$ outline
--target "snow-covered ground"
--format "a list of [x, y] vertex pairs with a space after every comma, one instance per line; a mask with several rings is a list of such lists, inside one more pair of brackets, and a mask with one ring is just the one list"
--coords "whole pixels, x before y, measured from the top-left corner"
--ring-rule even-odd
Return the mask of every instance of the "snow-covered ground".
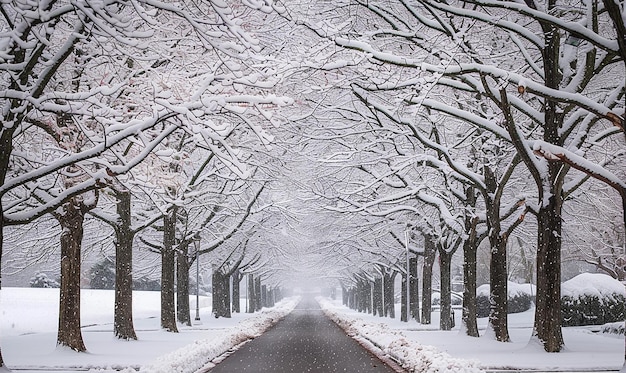
[[[414, 321], [407, 323], [397, 319], [383, 318], [358, 312], [341, 305], [341, 301], [320, 298], [320, 302], [328, 315], [337, 321], [345, 329], [383, 349], [385, 353], [400, 360], [409, 368], [416, 368], [415, 372], [475, 372], [480, 370], [502, 370], [509, 369], [530, 370], [538, 372], [599, 372], [620, 370], [624, 361], [624, 337], [593, 333], [590, 328], [576, 327], [564, 328], [565, 351], [551, 354], [545, 353], [540, 346], [529, 343], [534, 315], [534, 309], [521, 313], [509, 315], [509, 332], [513, 342], [507, 343], [497, 342], [485, 333], [487, 322], [486, 318], [479, 319], [479, 328], [482, 336], [478, 338], [464, 336], [460, 331], [461, 320], [460, 309], [455, 312], [455, 328], [451, 331], [438, 331], [439, 315], [434, 311], [431, 325], [422, 325]], [[400, 314], [399, 305], [396, 305], [396, 315]]]
[[[211, 297], [200, 297], [201, 324], [190, 327], [180, 325], [180, 333], [166, 333], [159, 328], [159, 311], [160, 297], [158, 292], [134, 292], [134, 319], [139, 341], [120, 341], [115, 339], [112, 332], [113, 312], [113, 292], [104, 290], [82, 290], [82, 310], [83, 336], [89, 352], [83, 354], [56, 347], [56, 337], [58, 306], [58, 289], [5, 288], [0, 291], [0, 341], [3, 356], [8, 367], [24, 373], [53, 371], [59, 373], [81, 370], [108, 372], [119, 370], [126, 372], [193, 372], [213, 357], [218, 356], [252, 336], [258, 335], [296, 306], [297, 298], [290, 298], [274, 307], [255, 314], [234, 314], [232, 319], [214, 319], [210, 313]], [[356, 312], [341, 305], [339, 301], [326, 300], [321, 303], [335, 319], [342, 320], [346, 328], [384, 349], [389, 354], [427, 372], [476, 372], [481, 369], [492, 370], [515, 368], [542, 372], [567, 371], [605, 371], [618, 370], [623, 364], [624, 338], [592, 333], [589, 328], [564, 328], [566, 351], [556, 354], [546, 354], [537, 346], [529, 345], [534, 310], [509, 316], [509, 329], [512, 343], [499, 343], [485, 335], [486, 319], [479, 319], [482, 338], [465, 337], [459, 332], [460, 312], [455, 312], [456, 326], [452, 331], [444, 332], [437, 330], [439, 323], [438, 312], [433, 313], [432, 325], [422, 325], [415, 322], [404, 323], [396, 319], [382, 318]], [[195, 311], [195, 297], [191, 296], [191, 309]]]
[[[56, 340], [59, 294], [58, 289], [4, 288], [0, 291], [0, 343], [4, 360], [7, 366], [23, 373], [52, 371], [59, 373], [81, 370], [104, 372], [119, 370], [130, 372], [140, 371], [150, 373], [193, 372], [202, 367], [208, 360], [225, 352], [233, 346], [244, 342], [247, 338], [258, 335], [294, 308], [298, 298], [290, 298], [278, 303], [275, 307], [252, 314], [233, 314], [232, 318], [215, 319], [210, 313], [211, 297], [200, 297], [200, 312], [201, 324], [190, 326], [179, 326], [179, 333], [168, 333], [160, 329], [160, 292], [134, 292], [133, 307], [135, 327], [139, 341], [122, 341], [115, 339], [112, 332], [114, 292], [105, 290], [83, 290], [81, 294], [81, 315], [84, 340], [89, 353], [79, 353], [56, 346]], [[191, 296], [191, 308], [195, 310], [195, 296]], [[241, 303], [245, 308], [245, 300]]]

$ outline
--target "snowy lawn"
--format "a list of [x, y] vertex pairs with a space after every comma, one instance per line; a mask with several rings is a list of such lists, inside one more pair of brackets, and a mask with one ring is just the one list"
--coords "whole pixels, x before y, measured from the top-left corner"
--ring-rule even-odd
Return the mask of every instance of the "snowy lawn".
[[[600, 328], [571, 327], [563, 329], [566, 348], [564, 352], [552, 354], [544, 353], [540, 346], [529, 344], [535, 310], [509, 315], [509, 331], [512, 343], [498, 343], [485, 333], [487, 322], [486, 318], [479, 319], [480, 338], [467, 337], [460, 332], [461, 318], [460, 310], [455, 310], [455, 328], [451, 331], [438, 331], [439, 313], [433, 312], [432, 325], [422, 325], [414, 321], [405, 323], [395, 319], [376, 317], [352, 310], [342, 305], [340, 300], [322, 299], [320, 303], [327, 313], [336, 319], [342, 320], [343, 326], [382, 348], [389, 355], [404, 361], [407, 367], [418, 367], [416, 371], [433, 372], [476, 372], [478, 367], [487, 370], [510, 369], [532, 370], [537, 372], [592, 371], [596, 372], [620, 370], [624, 361], [624, 336], [613, 336], [591, 332]], [[396, 315], [400, 316], [400, 305], [396, 304]]]
[[[252, 314], [234, 314], [231, 319], [215, 319], [211, 314], [211, 297], [200, 297], [200, 312], [201, 324], [190, 327], [179, 325], [179, 333], [170, 333], [160, 330], [160, 292], [134, 291], [133, 307], [134, 323], [139, 341], [122, 341], [115, 339], [112, 332], [114, 291], [102, 290], [83, 290], [81, 294], [81, 315], [84, 340], [89, 353], [80, 353], [56, 347], [56, 338], [59, 294], [58, 289], [4, 288], [0, 291], [0, 341], [3, 357], [7, 366], [20, 372], [52, 370], [57, 373], [61, 372], [92, 369], [101, 372], [125, 369], [130, 372], [139, 369], [143, 372], [192, 372], [203, 366], [206, 362], [251, 337], [257, 336], [293, 309], [297, 302], [297, 298], [290, 298], [278, 303], [275, 307]], [[192, 319], [195, 315], [195, 296], [191, 296]], [[245, 299], [241, 307], [245, 310]]]

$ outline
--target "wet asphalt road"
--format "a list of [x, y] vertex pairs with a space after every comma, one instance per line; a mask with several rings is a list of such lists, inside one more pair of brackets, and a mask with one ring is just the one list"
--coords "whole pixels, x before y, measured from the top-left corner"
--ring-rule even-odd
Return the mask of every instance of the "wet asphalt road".
[[302, 373], [306, 372], [317, 373], [350, 372], [361, 373], [391, 373], [396, 372], [384, 363], [354, 340], [345, 334], [334, 322], [324, 315], [316, 301], [312, 298], [304, 298], [291, 313], [264, 334], [245, 344], [238, 350], [211, 369], [210, 373], [258, 372], [295, 373]]

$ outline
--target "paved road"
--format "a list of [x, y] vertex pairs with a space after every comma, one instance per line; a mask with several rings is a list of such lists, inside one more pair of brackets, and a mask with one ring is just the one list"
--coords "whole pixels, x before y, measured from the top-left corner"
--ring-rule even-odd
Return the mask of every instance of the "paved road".
[[245, 344], [238, 350], [211, 369], [209, 373], [260, 372], [301, 373], [305, 372], [318, 373], [348, 372], [363, 373], [392, 373], [396, 371], [388, 366], [354, 340], [346, 335], [335, 323], [324, 315], [316, 301], [311, 298], [303, 298], [294, 311], [261, 336]]

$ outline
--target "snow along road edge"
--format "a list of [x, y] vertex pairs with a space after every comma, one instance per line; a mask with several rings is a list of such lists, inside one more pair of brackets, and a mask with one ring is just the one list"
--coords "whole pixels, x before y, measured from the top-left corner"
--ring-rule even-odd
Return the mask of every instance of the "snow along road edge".
[[[191, 344], [182, 347], [168, 354], [161, 356], [150, 364], [141, 367], [140, 373], [193, 373], [202, 369], [212, 360], [225, 353], [232, 348], [259, 336], [283, 318], [293, 310], [299, 301], [299, 297], [292, 297], [279, 302], [273, 307], [269, 309], [263, 309], [259, 314], [244, 320], [232, 328], [215, 332], [220, 334], [210, 339], [198, 340]], [[133, 369], [128, 372], [135, 372]]]
[[484, 372], [479, 366], [479, 361], [454, 358], [432, 346], [422, 345], [417, 342], [406, 339], [402, 332], [388, 329], [384, 324], [377, 324], [367, 323], [360, 318], [349, 316], [336, 311], [336, 306], [326, 299], [321, 297], [316, 298], [325, 314], [346, 331], [348, 335], [358, 340], [362, 338], [370, 343], [409, 372], [438, 373], [442, 372], [451, 373], [477, 373]]

